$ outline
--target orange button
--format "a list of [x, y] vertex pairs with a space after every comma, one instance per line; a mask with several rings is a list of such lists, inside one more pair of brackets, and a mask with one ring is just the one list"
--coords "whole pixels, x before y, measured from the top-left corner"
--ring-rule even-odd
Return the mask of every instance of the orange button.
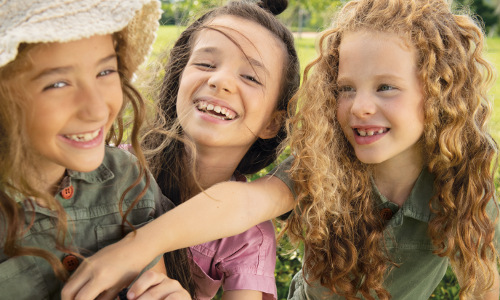
[[380, 211], [379, 213], [381, 218], [386, 221], [391, 219], [393, 215], [393, 211], [389, 208], [385, 208], [381, 210]]
[[69, 254], [70, 255], [65, 255], [62, 260], [62, 262], [66, 270], [70, 272], [76, 270], [80, 263], [78, 259], [75, 255]]
[[70, 187], [65, 188], [60, 192], [61, 196], [65, 199], [69, 199], [73, 196], [74, 192], [74, 190], [73, 186], [68, 186]]

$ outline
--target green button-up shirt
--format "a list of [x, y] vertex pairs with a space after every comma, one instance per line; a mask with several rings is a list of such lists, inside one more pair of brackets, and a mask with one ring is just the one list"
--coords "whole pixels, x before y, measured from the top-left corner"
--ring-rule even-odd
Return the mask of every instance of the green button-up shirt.
[[[399, 266], [392, 269], [384, 280], [384, 286], [392, 296], [392, 299], [409, 300], [428, 299], [436, 287], [443, 278], [449, 263], [448, 259], [432, 254], [435, 248], [428, 234], [428, 223], [432, 216], [428, 203], [433, 194], [434, 176], [424, 169], [419, 176], [412, 190], [410, 195], [401, 208], [396, 204], [389, 201], [378, 191], [377, 187], [373, 185], [378, 210], [389, 208], [393, 214], [387, 225], [385, 232], [385, 242], [392, 258]], [[301, 270], [294, 277], [290, 286], [288, 299], [300, 300], [305, 299], [344, 299], [343, 297], [332, 295], [329, 290], [314, 282], [309, 286], [305, 281]], [[283, 181], [293, 190], [293, 184], [287, 171], [292, 160], [288, 159], [285, 163], [271, 173]], [[488, 207], [491, 216], [496, 216], [496, 207], [492, 201]], [[499, 250], [498, 244], [500, 231], [497, 224], [496, 237], [496, 246]]]
[[[70, 199], [64, 199], [59, 192], [54, 196], [62, 205], [67, 213], [68, 227], [67, 235], [68, 245], [75, 251], [86, 257], [91, 255], [100, 249], [123, 238], [122, 219], [118, 206], [119, 200], [123, 192], [138, 177], [138, 170], [135, 164], [135, 158], [129, 153], [120, 149], [107, 147], [104, 161], [96, 170], [86, 173], [67, 170], [67, 175], [62, 181], [60, 191], [72, 185], [74, 192]], [[60, 299], [60, 292], [64, 283], [57, 279], [48, 262], [43, 259], [34, 256], [6, 257], [1, 247], [0, 252], [0, 299]], [[23, 245], [42, 248], [50, 251], [62, 260], [65, 254], [55, 248], [54, 236], [56, 231], [55, 222], [57, 216], [54, 211], [38, 206], [34, 201], [22, 199], [19, 203], [24, 206], [27, 227], [34, 213], [34, 222], [21, 241]], [[128, 216], [128, 220], [137, 228], [150, 221], [157, 215], [174, 206], [163, 196], [153, 179], [149, 188], [143, 197]], [[123, 211], [128, 207], [145, 185], [145, 179], [140, 184], [127, 194], [124, 204]], [[130, 232], [130, 228], [125, 228], [125, 233]], [[130, 255], [141, 255], [135, 252]]]

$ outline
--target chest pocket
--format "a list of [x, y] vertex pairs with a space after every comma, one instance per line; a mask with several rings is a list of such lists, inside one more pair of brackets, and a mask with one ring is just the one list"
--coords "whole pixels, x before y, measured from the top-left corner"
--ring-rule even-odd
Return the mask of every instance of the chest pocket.
[[[11, 258], [0, 264], [0, 297], [3, 299], [51, 299], [51, 292], [49, 287], [44, 279], [43, 273], [40, 268], [48, 267], [43, 264], [37, 264], [37, 259], [32, 256], [23, 256], [19, 257]], [[50, 280], [55, 284], [60, 284], [57, 279], [52, 280], [49, 278], [45, 279]]]

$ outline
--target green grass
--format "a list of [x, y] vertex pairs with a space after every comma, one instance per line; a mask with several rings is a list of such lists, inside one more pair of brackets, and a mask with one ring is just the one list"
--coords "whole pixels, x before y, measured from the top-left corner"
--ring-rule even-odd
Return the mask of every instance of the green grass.
[[[299, 269], [301, 261], [300, 257], [293, 257], [297, 252], [292, 253], [292, 256], [286, 256], [281, 249], [277, 254], [280, 258], [277, 263], [276, 276], [279, 294], [279, 299], [285, 299], [291, 275]], [[184, 28], [182, 27], [164, 26], [159, 29], [158, 38], [153, 47], [153, 57], [162, 51], [169, 50], [175, 40]], [[449, 269], [444, 278], [431, 297], [431, 299], [458, 299], [458, 287], [452, 271]], [[496, 80], [490, 94], [493, 101], [493, 112], [490, 127], [491, 132], [496, 141], [500, 141], [500, 80]], [[315, 45], [315, 39], [311, 38], [301, 38], [296, 40], [297, 51], [301, 65], [301, 70], [316, 56]], [[500, 69], [500, 38], [489, 38], [487, 41], [487, 59], [495, 65], [496, 69]], [[498, 180], [500, 177], [500, 171], [497, 171], [497, 192], [500, 193], [500, 183]]]
[[[492, 134], [497, 141], [500, 141], [500, 80], [496, 80], [493, 87], [491, 91], [491, 95], [493, 100], [493, 113], [491, 122], [490, 126]], [[489, 38], [487, 41], [487, 59], [495, 65], [497, 69], [497, 73], [500, 68], [500, 40], [499, 36], [494, 38]]]

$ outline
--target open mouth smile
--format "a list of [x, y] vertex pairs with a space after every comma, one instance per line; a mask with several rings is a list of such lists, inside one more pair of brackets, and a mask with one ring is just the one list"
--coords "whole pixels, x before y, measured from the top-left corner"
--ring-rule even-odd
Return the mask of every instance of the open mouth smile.
[[216, 105], [213, 104], [203, 100], [202, 100], [195, 102], [195, 107], [201, 112], [208, 114], [213, 117], [222, 120], [232, 120], [238, 117], [238, 114], [229, 108]]
[[80, 142], [86, 142], [91, 141], [97, 137], [100, 133], [102, 129], [100, 128], [96, 130], [91, 132], [90, 132], [78, 134], [74, 134], [62, 135], [66, 138], [73, 141]]
[[383, 134], [389, 131], [391, 129], [389, 128], [370, 129], [364, 129], [354, 128], [354, 133], [355, 131], [356, 135], [363, 137], [367, 136], [371, 136]]

